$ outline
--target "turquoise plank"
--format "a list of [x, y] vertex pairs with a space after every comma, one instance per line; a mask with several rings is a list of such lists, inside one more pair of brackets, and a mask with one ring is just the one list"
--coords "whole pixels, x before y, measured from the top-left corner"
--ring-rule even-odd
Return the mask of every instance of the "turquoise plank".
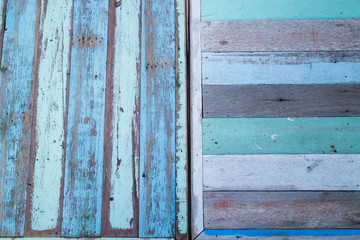
[[25, 211], [26, 207], [27, 185], [31, 132], [32, 110], [33, 63], [35, 50], [36, 22], [37, 0], [32, 0], [24, 1], [8, 0], [6, 12], [6, 26], [5, 26], [0, 77], [0, 185], [0, 236], [23, 236], [24, 232]]
[[360, 117], [343, 117], [339, 118], [333, 117], [325, 117], [321, 118], [213, 118], [203, 119], [203, 149], [204, 155], [235, 154], [322, 154], [326, 153], [351, 154], [356, 154], [360, 153], [360, 146], [358, 143], [360, 140]]
[[212, 85], [239, 85], [262, 84], [326, 84], [349, 83], [360, 83], [360, 51], [335, 51], [333, 52], [252, 52], [254, 53], [244, 52], [214, 53], [208, 52], [202, 54], [202, 80], [203, 84]]
[[270, 20], [293, 19], [335, 19], [360, 18], [360, 1], [356, 0], [273, 0], [223, 0], [220, 2], [217, 0], [202, 0], [201, 3], [202, 6], [201, 13], [203, 21], [232, 20]]
[[66, 148], [63, 212], [62, 223], [62, 236], [70, 237], [99, 236], [101, 227], [103, 166], [104, 148], [105, 103], [106, 69], [107, 47], [108, 0], [89, 1], [75, 0], [73, 14], [73, 43], [71, 51], [71, 62], [69, 92], [68, 117]]
[[175, 4], [174, 0], [142, 0], [142, 15], [141, 82], [141, 102], [140, 125], [140, 166], [139, 237], [174, 237], [175, 231], [175, 110]]

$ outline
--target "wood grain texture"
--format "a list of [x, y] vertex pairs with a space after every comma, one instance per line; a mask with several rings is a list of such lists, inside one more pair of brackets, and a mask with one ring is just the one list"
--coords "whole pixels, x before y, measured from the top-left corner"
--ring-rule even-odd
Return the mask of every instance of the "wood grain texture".
[[6, 10], [7, 0], [0, 0], [0, 63], [1, 61], [2, 54], [1, 54], [3, 47], [4, 32], [5, 28], [5, 22]]
[[245, 154], [323, 154], [327, 153], [336, 154], [356, 154], [360, 153], [360, 145], [358, 145], [360, 134], [360, 117], [350, 117], [332, 118], [325, 117], [323, 118], [211, 118], [203, 119], [203, 149], [204, 155]]
[[139, 233], [138, 229], [139, 221], [139, 173], [139, 135], [140, 81], [140, 42], [141, 0], [135, 1], [126, 1], [122, 2], [120, 7], [116, 7], [116, 1], [110, 1], [109, 6], [109, 23], [108, 72], [107, 87], [105, 149], [103, 199], [102, 230], [102, 236], [108, 236], [137, 237]]
[[212, 239], [232, 240], [241, 238], [242, 239], [255, 239], [278, 240], [291, 240], [330, 239], [345, 240], [352, 239], [359, 239], [360, 233], [360, 229], [289, 229], [251, 229], [249, 230], [205, 230], [197, 239], [203, 240], [206, 239]]
[[175, 152], [176, 160], [175, 164], [176, 172], [176, 187], [175, 191], [176, 197], [176, 202], [175, 206], [176, 210], [176, 221], [175, 225], [176, 229], [175, 235], [176, 239], [189, 239], [188, 224], [188, 179], [187, 175], [188, 169], [187, 165], [188, 161], [188, 136], [187, 93], [188, 84], [187, 83], [187, 36], [186, 31], [187, 25], [186, 0], [176, 0], [175, 3], [176, 4], [175, 13], [176, 20], [175, 24], [176, 28], [175, 33], [176, 44], [175, 48], [176, 52], [176, 58], [175, 62], [176, 66], [176, 154]]
[[226, 117], [230, 118], [241, 117], [333, 117], [360, 116], [360, 84], [317, 84], [313, 85], [248, 85], [244, 86], [234, 85], [203, 85], [203, 118], [219, 118]]
[[262, 229], [273, 228], [293, 229], [312, 228], [359, 228], [359, 222], [360, 192], [204, 192], [204, 221], [207, 229], [241, 229], [258, 228]]
[[327, 51], [360, 50], [360, 43], [358, 40], [360, 37], [360, 19], [326, 19], [324, 20], [319, 19], [315, 20], [267, 20], [263, 21], [259, 20], [249, 21], [220, 21], [202, 22], [202, 50], [206, 52], [231, 51]]
[[342, 155], [327, 154], [311, 155], [292, 155], [281, 154], [277, 155], [206, 155], [203, 157], [204, 175], [204, 191], [227, 191], [250, 190], [265, 190], [269, 191], [286, 190], [345, 190], [359, 190], [360, 177], [358, 173], [360, 155], [356, 154]]
[[56, 2], [44, 0], [40, 2], [40, 30], [38, 44], [38, 51], [36, 85], [36, 102], [34, 105], [34, 115], [33, 134], [29, 175], [29, 181], [25, 235], [30, 236], [58, 236], [60, 232], [61, 226], [62, 186], [65, 154], [64, 152], [65, 130], [67, 107], [67, 97], [66, 90], [68, 77], [67, 75], [70, 71], [70, 50], [72, 22], [72, 1], [62, 1]]
[[73, 40], [71, 52], [71, 65], [69, 95], [68, 120], [66, 146], [66, 158], [64, 188], [64, 197], [61, 235], [67, 237], [100, 236], [101, 222], [104, 145], [105, 99], [107, 45], [108, 1], [87, 1], [75, 0], [74, 4], [73, 27]]
[[334, 51], [332, 52], [254, 52], [250, 53], [246, 52], [232, 52], [218, 53], [206, 52], [202, 54], [202, 83], [208, 85], [239, 85], [262, 84], [326, 84], [349, 83], [360, 83], [360, 52], [356, 51]]
[[349, 0], [345, 1], [341, 0], [305, 0], [301, 1], [293, 0], [225, 0], [221, 1], [221, 5], [217, 0], [202, 0], [202, 21], [227, 20], [270, 20], [293, 19], [335, 19], [356, 18], [360, 18], [360, 14], [358, 10], [360, 7], [359, 1], [355, 0]]
[[173, 0], [168, 0], [164, 1], [158, 0], [142, 0], [142, 14], [141, 77], [140, 150], [140, 204], [139, 231], [140, 237], [174, 237], [175, 233], [175, 116], [176, 111], [175, 102], [175, 70], [176, 66], [175, 61], [175, 5]]
[[190, 90], [190, 138], [191, 180], [191, 217], [190, 221], [191, 227], [191, 235], [192, 239], [196, 238], [203, 230], [203, 195], [202, 150], [202, 94], [201, 71], [201, 40], [200, 9], [201, 7], [200, 0], [189, 1], [190, 7], [189, 13], [190, 15], [190, 56], [189, 60], [190, 64]]
[[33, 63], [35, 51], [36, 27], [36, 18], [37, 4], [35, 0], [21, 1], [8, 0], [6, 10], [6, 22], [3, 45], [0, 78], [0, 138], [0, 236], [4, 237], [17, 236], [15, 237], [23, 236], [24, 230], [27, 188], [27, 183], [30, 149], [32, 110], [33, 80]]
[[[98, 238], [91, 238], [85, 237], [87, 238], [52, 238], [50, 239], [57, 240], [175, 240], [175, 238], [126, 238], [108, 238], [104, 237]], [[40, 238], [35, 237], [31, 238], [21, 238], [24, 240], [42, 240], [45, 238]], [[12, 240], [16, 240], [19, 238], [8, 238], [6, 239]]]

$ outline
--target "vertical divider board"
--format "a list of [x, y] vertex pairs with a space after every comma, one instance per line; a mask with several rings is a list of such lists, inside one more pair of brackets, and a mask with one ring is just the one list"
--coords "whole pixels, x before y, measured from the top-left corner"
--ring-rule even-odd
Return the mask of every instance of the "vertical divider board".
[[109, 43], [108, 50], [106, 111], [104, 173], [103, 206], [102, 225], [102, 236], [116, 236], [137, 237], [139, 233], [139, 163], [140, 103], [140, 52], [141, 30], [141, 0], [131, 1], [123, 1], [120, 6], [115, 0], [109, 1]]
[[43, 0], [38, 2], [40, 10], [39, 19], [39, 33], [37, 55], [35, 62], [36, 66], [35, 77], [34, 109], [31, 151], [27, 202], [25, 236], [40, 236], [47, 237], [60, 235], [62, 214], [63, 185], [65, 150], [65, 145], [67, 114], [67, 91], [70, 68], [70, 53], [72, 22], [72, 0], [58, 1], [53, 1]]
[[176, 79], [175, 48], [175, 1], [169, 0], [164, 1], [156, 0], [142, 0], [142, 26], [141, 49], [141, 101], [140, 124], [140, 204], [139, 229], [140, 237], [173, 237], [175, 234], [175, 135], [176, 119], [175, 83]]
[[69, 90], [68, 121], [67, 131], [63, 210], [61, 235], [67, 237], [100, 236], [101, 226], [102, 204], [103, 165], [104, 149], [105, 105], [106, 72], [108, 21], [108, 1], [87, 1], [75, 0], [74, 4], [72, 48], [71, 53], [71, 66]]
[[35, 50], [37, 0], [21, 1], [9, 0], [6, 2], [6, 24], [3, 33], [3, 43], [1, 63], [0, 84], [0, 153], [0, 236], [8, 237], [13, 236], [23, 236], [24, 232], [28, 169], [29, 163], [32, 113], [33, 105], [32, 101], [33, 93], [33, 69]]

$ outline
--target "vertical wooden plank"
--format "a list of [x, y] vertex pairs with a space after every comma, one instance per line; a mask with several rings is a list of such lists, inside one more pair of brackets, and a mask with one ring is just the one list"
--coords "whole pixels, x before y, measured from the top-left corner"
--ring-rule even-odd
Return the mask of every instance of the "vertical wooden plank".
[[6, 7], [7, 0], [0, 0], [0, 63], [1, 61], [2, 54], [1, 54], [3, 47], [4, 32], [5, 26]]
[[66, 149], [66, 156], [62, 228], [62, 236], [70, 237], [93, 236], [99, 236], [101, 227], [103, 167], [104, 143], [105, 108], [106, 63], [107, 51], [108, 2], [104, 0], [90, 1], [75, 0], [73, 13], [73, 42], [71, 52], [71, 65], [69, 93], [68, 119]]
[[10, 0], [7, 2], [6, 17], [6, 30], [4, 33], [4, 45], [2, 53], [2, 58], [0, 78], [0, 107], [1, 111], [0, 126], [0, 204], [0, 236], [23, 236], [24, 230], [28, 169], [30, 148], [32, 109], [33, 64], [35, 49], [37, 5], [36, 0], [20, 1]]
[[186, 36], [187, 38], [186, 29], [186, 0], [176, 0], [176, 46], [176, 239], [188, 239], [187, 218], [188, 220], [188, 205], [187, 198], [188, 200], [187, 183], [187, 163], [188, 157], [187, 132], [187, 88], [186, 55]]
[[202, 94], [201, 71], [201, 30], [200, 9], [201, 7], [200, 0], [190, 0], [190, 24], [191, 28], [190, 37], [190, 94], [191, 103], [190, 105], [191, 147], [191, 204], [191, 225], [192, 239], [195, 239], [203, 230], [203, 203], [202, 158]]
[[175, 233], [175, 110], [175, 0], [142, 0], [142, 24], [141, 71], [142, 75], [141, 80], [140, 149], [140, 212], [139, 233], [140, 237], [173, 237]]
[[27, 207], [25, 235], [32, 236], [56, 236], [60, 234], [61, 220], [61, 210], [62, 202], [61, 185], [63, 178], [65, 133], [66, 111], [67, 96], [66, 91], [69, 70], [72, 11], [72, 0], [58, 1], [54, 1], [42, 0], [41, 3], [38, 48], [38, 59], [36, 59], [37, 68], [35, 97], [36, 101], [34, 105], [34, 118], [31, 153]]
[[104, 172], [103, 206], [102, 225], [102, 236], [111, 236], [134, 237], [138, 236], [139, 214], [138, 198], [139, 156], [140, 104], [140, 59], [141, 15], [140, 0], [132, 1], [110, 1], [109, 10], [109, 33], [107, 93], [106, 104], [106, 120]]

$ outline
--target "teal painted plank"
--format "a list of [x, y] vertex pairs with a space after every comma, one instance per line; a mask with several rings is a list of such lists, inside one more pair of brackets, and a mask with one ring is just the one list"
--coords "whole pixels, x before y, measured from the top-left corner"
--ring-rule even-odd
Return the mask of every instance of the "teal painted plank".
[[28, 168], [29, 160], [31, 132], [32, 108], [33, 62], [35, 50], [36, 17], [37, 1], [33, 0], [24, 1], [8, 0], [6, 12], [6, 30], [4, 33], [4, 46], [2, 52], [2, 57], [0, 77], [0, 177], [0, 236], [23, 236], [24, 232], [25, 212], [26, 205]]
[[188, 204], [187, 200], [188, 196], [187, 187], [187, 157], [188, 153], [187, 148], [187, 89], [186, 56], [186, 19], [185, 0], [176, 0], [176, 34], [177, 40], [176, 65], [176, 76], [177, 80], [176, 91], [176, 239], [188, 239], [187, 216], [187, 209]]
[[360, 140], [360, 117], [345, 117], [337, 118], [325, 117], [323, 118], [213, 118], [203, 119], [203, 151], [205, 155], [234, 154], [322, 154], [326, 153], [351, 154], [356, 154], [360, 153], [360, 146], [358, 143]]
[[140, 146], [140, 204], [139, 233], [140, 237], [174, 237], [175, 231], [175, 110], [175, 7], [174, 0], [142, 0], [142, 26], [141, 71], [142, 75], [141, 80]]
[[70, 237], [99, 236], [101, 227], [103, 167], [104, 145], [105, 103], [106, 68], [107, 48], [108, 2], [104, 0], [92, 1], [75, 0], [74, 4], [73, 27], [73, 45], [71, 51], [71, 65], [69, 91], [68, 118], [66, 145], [66, 155], [62, 228], [62, 236]]
[[138, 210], [139, 194], [139, 184], [138, 180], [139, 176], [139, 133], [140, 123], [139, 119], [140, 101], [140, 41], [141, 34], [140, 27], [141, 15], [140, 0], [123, 1], [120, 7], [115, 7], [115, 1], [110, 2], [109, 36], [108, 59], [108, 73], [110, 73], [108, 78], [107, 93], [106, 126], [105, 141], [109, 143], [105, 145], [105, 154], [104, 163], [105, 173], [104, 180], [102, 226], [102, 236], [111, 236], [136, 237], [139, 233], [138, 229], [139, 221]]
[[337, 19], [360, 18], [360, 2], [357, 0], [278, 0], [223, 0], [220, 2], [217, 0], [201, 0], [202, 8], [201, 13], [203, 21], [226, 20], [270, 20], [293, 19]]
[[244, 52], [216, 53], [207, 52], [202, 54], [202, 80], [203, 84], [212, 85], [239, 85], [262, 84], [325, 84], [348, 83], [360, 83], [360, 51], [337, 51], [335, 52], [257, 52], [252, 53]]
[[[51, 240], [176, 240], [173, 238], [107, 238], [101, 237], [103, 238], [51, 238]], [[33, 237], [35, 238], [21, 238], [24, 240], [42, 240], [46, 238]], [[0, 238], [0, 240], [15, 240], [19, 238], [17, 238]]]
[[39, 62], [37, 80], [37, 88], [36, 103], [34, 107], [35, 118], [33, 129], [34, 137], [32, 147], [32, 156], [30, 165], [29, 182], [30, 182], [26, 224], [27, 222], [26, 235], [36, 235], [39, 230], [43, 233], [47, 232], [47, 236], [56, 236], [55, 232], [60, 232], [61, 212], [61, 206], [62, 202], [61, 193], [61, 184], [63, 176], [64, 156], [64, 150], [63, 146], [65, 139], [66, 105], [66, 99], [67, 74], [70, 70], [69, 62], [70, 58], [71, 23], [72, 17], [72, 0], [56, 1], [41, 0], [40, 21], [39, 31], [41, 32], [39, 40]]

